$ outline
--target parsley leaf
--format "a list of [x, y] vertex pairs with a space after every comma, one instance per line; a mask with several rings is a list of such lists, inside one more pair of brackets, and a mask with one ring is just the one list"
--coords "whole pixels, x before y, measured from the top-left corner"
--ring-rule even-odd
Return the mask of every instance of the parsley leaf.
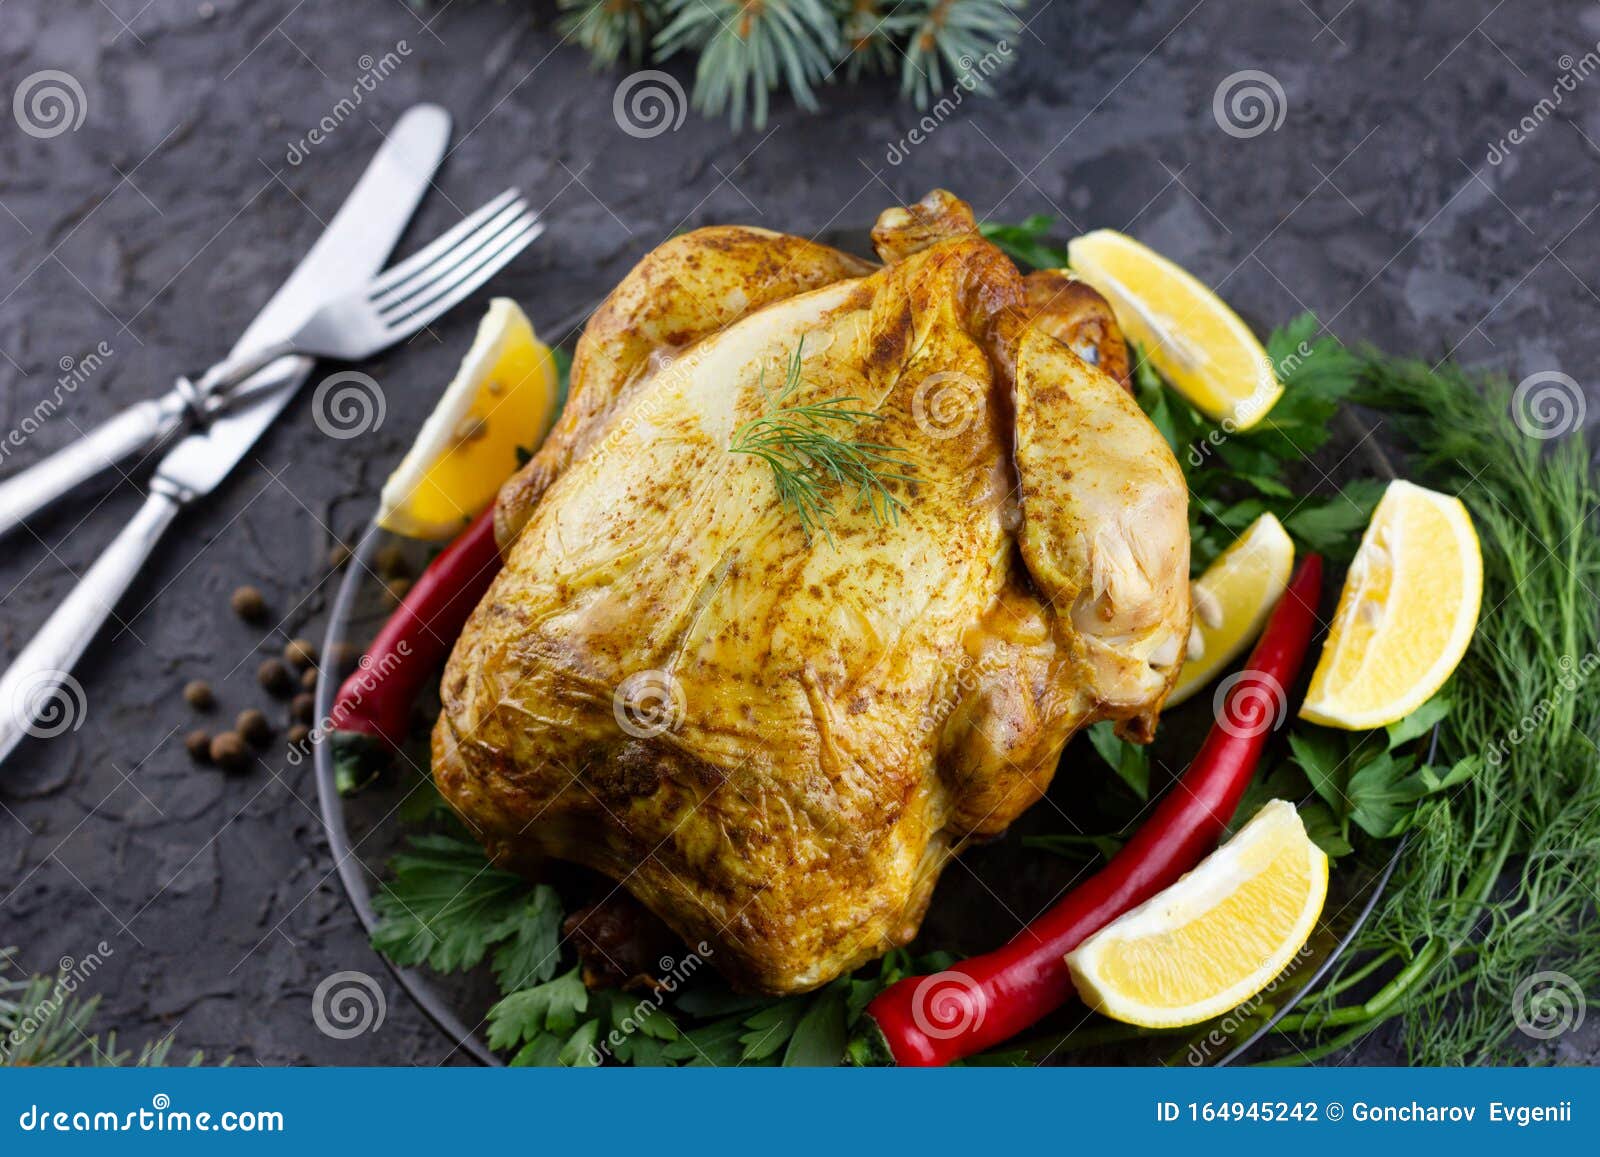
[[525, 1041], [533, 1043], [549, 1033], [564, 1038], [576, 1028], [580, 1017], [588, 1008], [589, 993], [581, 978], [581, 968], [575, 965], [571, 970], [549, 981], [511, 993], [495, 1004], [488, 1013], [488, 1043], [494, 1049], [510, 1049]]
[[502, 922], [502, 931], [510, 938], [494, 952], [493, 966], [502, 991], [512, 991], [549, 980], [555, 975], [560, 961], [561, 926], [563, 913], [556, 891], [546, 884], [534, 887], [521, 906]]
[[371, 939], [375, 948], [404, 966], [425, 963], [440, 971], [455, 971], [475, 966], [482, 960], [490, 945], [509, 936], [508, 927], [524, 905], [528, 884], [516, 875], [490, 866], [479, 846], [445, 835], [422, 835], [411, 838], [409, 851], [395, 856], [391, 862], [393, 877], [373, 900], [379, 921]]
[[837, 1066], [842, 1061], [848, 1041], [847, 1000], [850, 982], [846, 980], [828, 985], [812, 1000], [792, 1032], [783, 1056], [783, 1066], [805, 1066], [814, 1067]]
[[1191, 490], [1192, 568], [1198, 574], [1254, 520], [1267, 512], [1278, 516], [1299, 546], [1342, 561], [1352, 556], [1383, 486], [1371, 481], [1354, 482], [1327, 498], [1308, 498], [1298, 495], [1292, 480], [1332, 434], [1332, 417], [1358, 383], [1360, 361], [1333, 336], [1317, 336], [1320, 326], [1314, 315], [1306, 313], [1271, 333], [1266, 348], [1285, 391], [1265, 417], [1246, 432], [1209, 420], [1179, 394], [1165, 385], [1138, 348], [1133, 348], [1135, 398], [1174, 451]]
[[1115, 723], [1106, 719], [1093, 725], [1087, 731], [1089, 741], [1101, 758], [1110, 766], [1142, 802], [1148, 800], [1150, 778], [1149, 755], [1145, 747], [1123, 740], [1114, 733]]
[[1055, 222], [1054, 218], [1041, 214], [1030, 216], [1017, 225], [985, 221], [979, 225], [979, 232], [1024, 268], [1025, 273], [1028, 269], [1066, 269], [1069, 263], [1066, 250], [1049, 244], [1046, 239]]

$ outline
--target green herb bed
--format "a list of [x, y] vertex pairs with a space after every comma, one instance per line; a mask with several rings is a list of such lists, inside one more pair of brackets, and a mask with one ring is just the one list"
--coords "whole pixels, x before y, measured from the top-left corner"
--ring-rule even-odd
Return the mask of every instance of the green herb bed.
[[[1419, 1065], [1541, 1060], [1545, 1055], [1518, 1026], [1548, 1022], [1561, 990], [1530, 988], [1529, 977], [1552, 972], [1585, 992], [1600, 982], [1600, 701], [1591, 672], [1600, 664], [1600, 552], [1593, 519], [1600, 502], [1581, 433], [1554, 443], [1524, 434], [1505, 381], [1342, 345], [1308, 313], [1274, 331], [1266, 344], [1286, 391], [1267, 418], [1244, 434], [1209, 422], [1136, 358], [1135, 391], [1141, 405], [1172, 446], [1189, 482], [1196, 574], [1263, 512], [1275, 513], [1301, 549], [1347, 563], [1386, 483], [1362, 478], [1329, 493], [1323, 453], [1342, 409], [1357, 406], [1404, 458], [1403, 475], [1464, 499], [1482, 540], [1486, 575], [1481, 622], [1466, 659], [1441, 694], [1407, 719], [1379, 732], [1355, 735], [1296, 722], [1268, 754], [1236, 822], [1273, 797], [1295, 800], [1312, 836], [1335, 860], [1335, 874], [1368, 872], [1409, 840], [1377, 908], [1316, 991], [1272, 1027], [1267, 1063], [1306, 1063], [1337, 1053], [1398, 1018], [1408, 1059]], [[687, 976], [675, 965], [655, 991], [588, 990], [561, 928], [566, 909], [558, 890], [492, 867], [419, 777], [408, 811], [419, 827], [376, 900], [375, 946], [397, 964], [457, 973], [489, 964], [499, 993], [486, 1015], [487, 1042], [514, 1064], [840, 1064], [852, 1026], [874, 994], [902, 975], [940, 970], [960, 951], [992, 947], [981, 929], [943, 945], [932, 917], [917, 945], [802, 997], [764, 998], [732, 994], [709, 967]], [[1095, 834], [1037, 831], [1015, 837], [1025, 854], [1090, 862], [1112, 854], [1146, 798], [1176, 772], [1160, 753], [1123, 743], [1100, 724], [1086, 738], [1106, 766], [1094, 791]], [[1063, 1031], [978, 1059], [977, 1063], [1026, 1064], [1157, 1035], [1085, 1016], [1080, 1008]], [[1065, 267], [1065, 253], [1048, 243], [1046, 218], [984, 231], [1024, 266]], [[1436, 724], [1443, 724], [1434, 762], [1425, 764], [1417, 751]]]

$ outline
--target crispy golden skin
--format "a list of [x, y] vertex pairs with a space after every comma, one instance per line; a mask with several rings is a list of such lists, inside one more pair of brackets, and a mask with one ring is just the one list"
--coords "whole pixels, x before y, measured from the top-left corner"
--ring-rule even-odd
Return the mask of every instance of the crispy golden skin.
[[[1073, 731], [1107, 717], [1144, 736], [1177, 673], [1188, 628], [1186, 490], [1169, 449], [1117, 383], [1051, 335], [1083, 310], [1062, 318], [976, 230], [964, 203], [937, 192], [915, 207], [885, 213], [873, 237], [888, 264], [874, 271], [807, 242], [741, 230], [731, 257], [725, 230], [690, 233], [657, 250], [619, 287], [592, 324], [575, 363], [574, 404], [544, 453], [501, 496], [507, 564], [460, 638], [444, 677], [433, 764], [438, 787], [503, 862], [572, 859], [610, 875], [690, 942], [708, 941], [714, 963], [739, 986], [767, 992], [806, 991], [914, 936], [938, 874], [962, 838], [1000, 832], [1042, 794]], [[803, 401], [850, 395], [875, 415], [855, 435], [898, 447], [917, 464], [898, 523], [882, 524], [841, 495], [827, 537], [807, 539], [761, 460], [727, 450], [735, 428], [760, 412], [803, 338]], [[783, 247], [781, 268], [761, 258], [766, 244]], [[650, 357], [668, 329], [671, 358]]]

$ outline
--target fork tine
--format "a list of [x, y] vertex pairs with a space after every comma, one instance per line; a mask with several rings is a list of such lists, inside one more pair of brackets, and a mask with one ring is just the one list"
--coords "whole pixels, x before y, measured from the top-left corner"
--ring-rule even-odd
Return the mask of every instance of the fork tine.
[[368, 294], [371, 304], [380, 311], [390, 310], [412, 297], [425, 293], [431, 284], [440, 280], [462, 264], [469, 262], [482, 250], [493, 245], [498, 238], [520, 225], [525, 216], [538, 216], [519, 198], [431, 263], [389, 288]]
[[413, 255], [383, 272], [370, 283], [372, 293], [381, 293], [409, 277], [445, 253], [519, 197], [521, 192], [513, 186], [468, 216]]
[[482, 251], [472, 262], [458, 269], [429, 289], [430, 296], [425, 299], [413, 299], [398, 311], [391, 311], [383, 323], [392, 331], [401, 331], [396, 337], [419, 330], [472, 293], [516, 256], [544, 231], [544, 223], [531, 213], [514, 231], [504, 235], [491, 246]]

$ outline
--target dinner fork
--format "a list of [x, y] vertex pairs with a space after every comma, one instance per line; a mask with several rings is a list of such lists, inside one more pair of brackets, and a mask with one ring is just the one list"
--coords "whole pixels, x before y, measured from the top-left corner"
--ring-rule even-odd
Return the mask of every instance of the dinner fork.
[[484, 220], [457, 238], [448, 233], [402, 263], [376, 277], [362, 289], [325, 303], [289, 338], [218, 362], [194, 384], [204, 394], [224, 393], [275, 359], [292, 353], [348, 361], [363, 360], [419, 331], [474, 291], [544, 231], [539, 215], [511, 189], [473, 216]]
[[0, 536], [55, 500], [122, 459], [162, 444], [187, 424], [203, 426], [220, 414], [249, 401], [260, 391], [278, 388], [277, 380], [267, 375], [262, 386], [250, 384], [255, 371], [289, 353], [351, 361], [367, 358], [419, 331], [475, 291], [541, 234], [545, 224], [515, 188], [501, 194], [407, 259], [376, 276], [365, 287], [322, 304], [288, 339], [240, 351], [213, 366], [195, 380], [180, 378], [169, 394], [133, 405], [54, 454], [0, 483]]

